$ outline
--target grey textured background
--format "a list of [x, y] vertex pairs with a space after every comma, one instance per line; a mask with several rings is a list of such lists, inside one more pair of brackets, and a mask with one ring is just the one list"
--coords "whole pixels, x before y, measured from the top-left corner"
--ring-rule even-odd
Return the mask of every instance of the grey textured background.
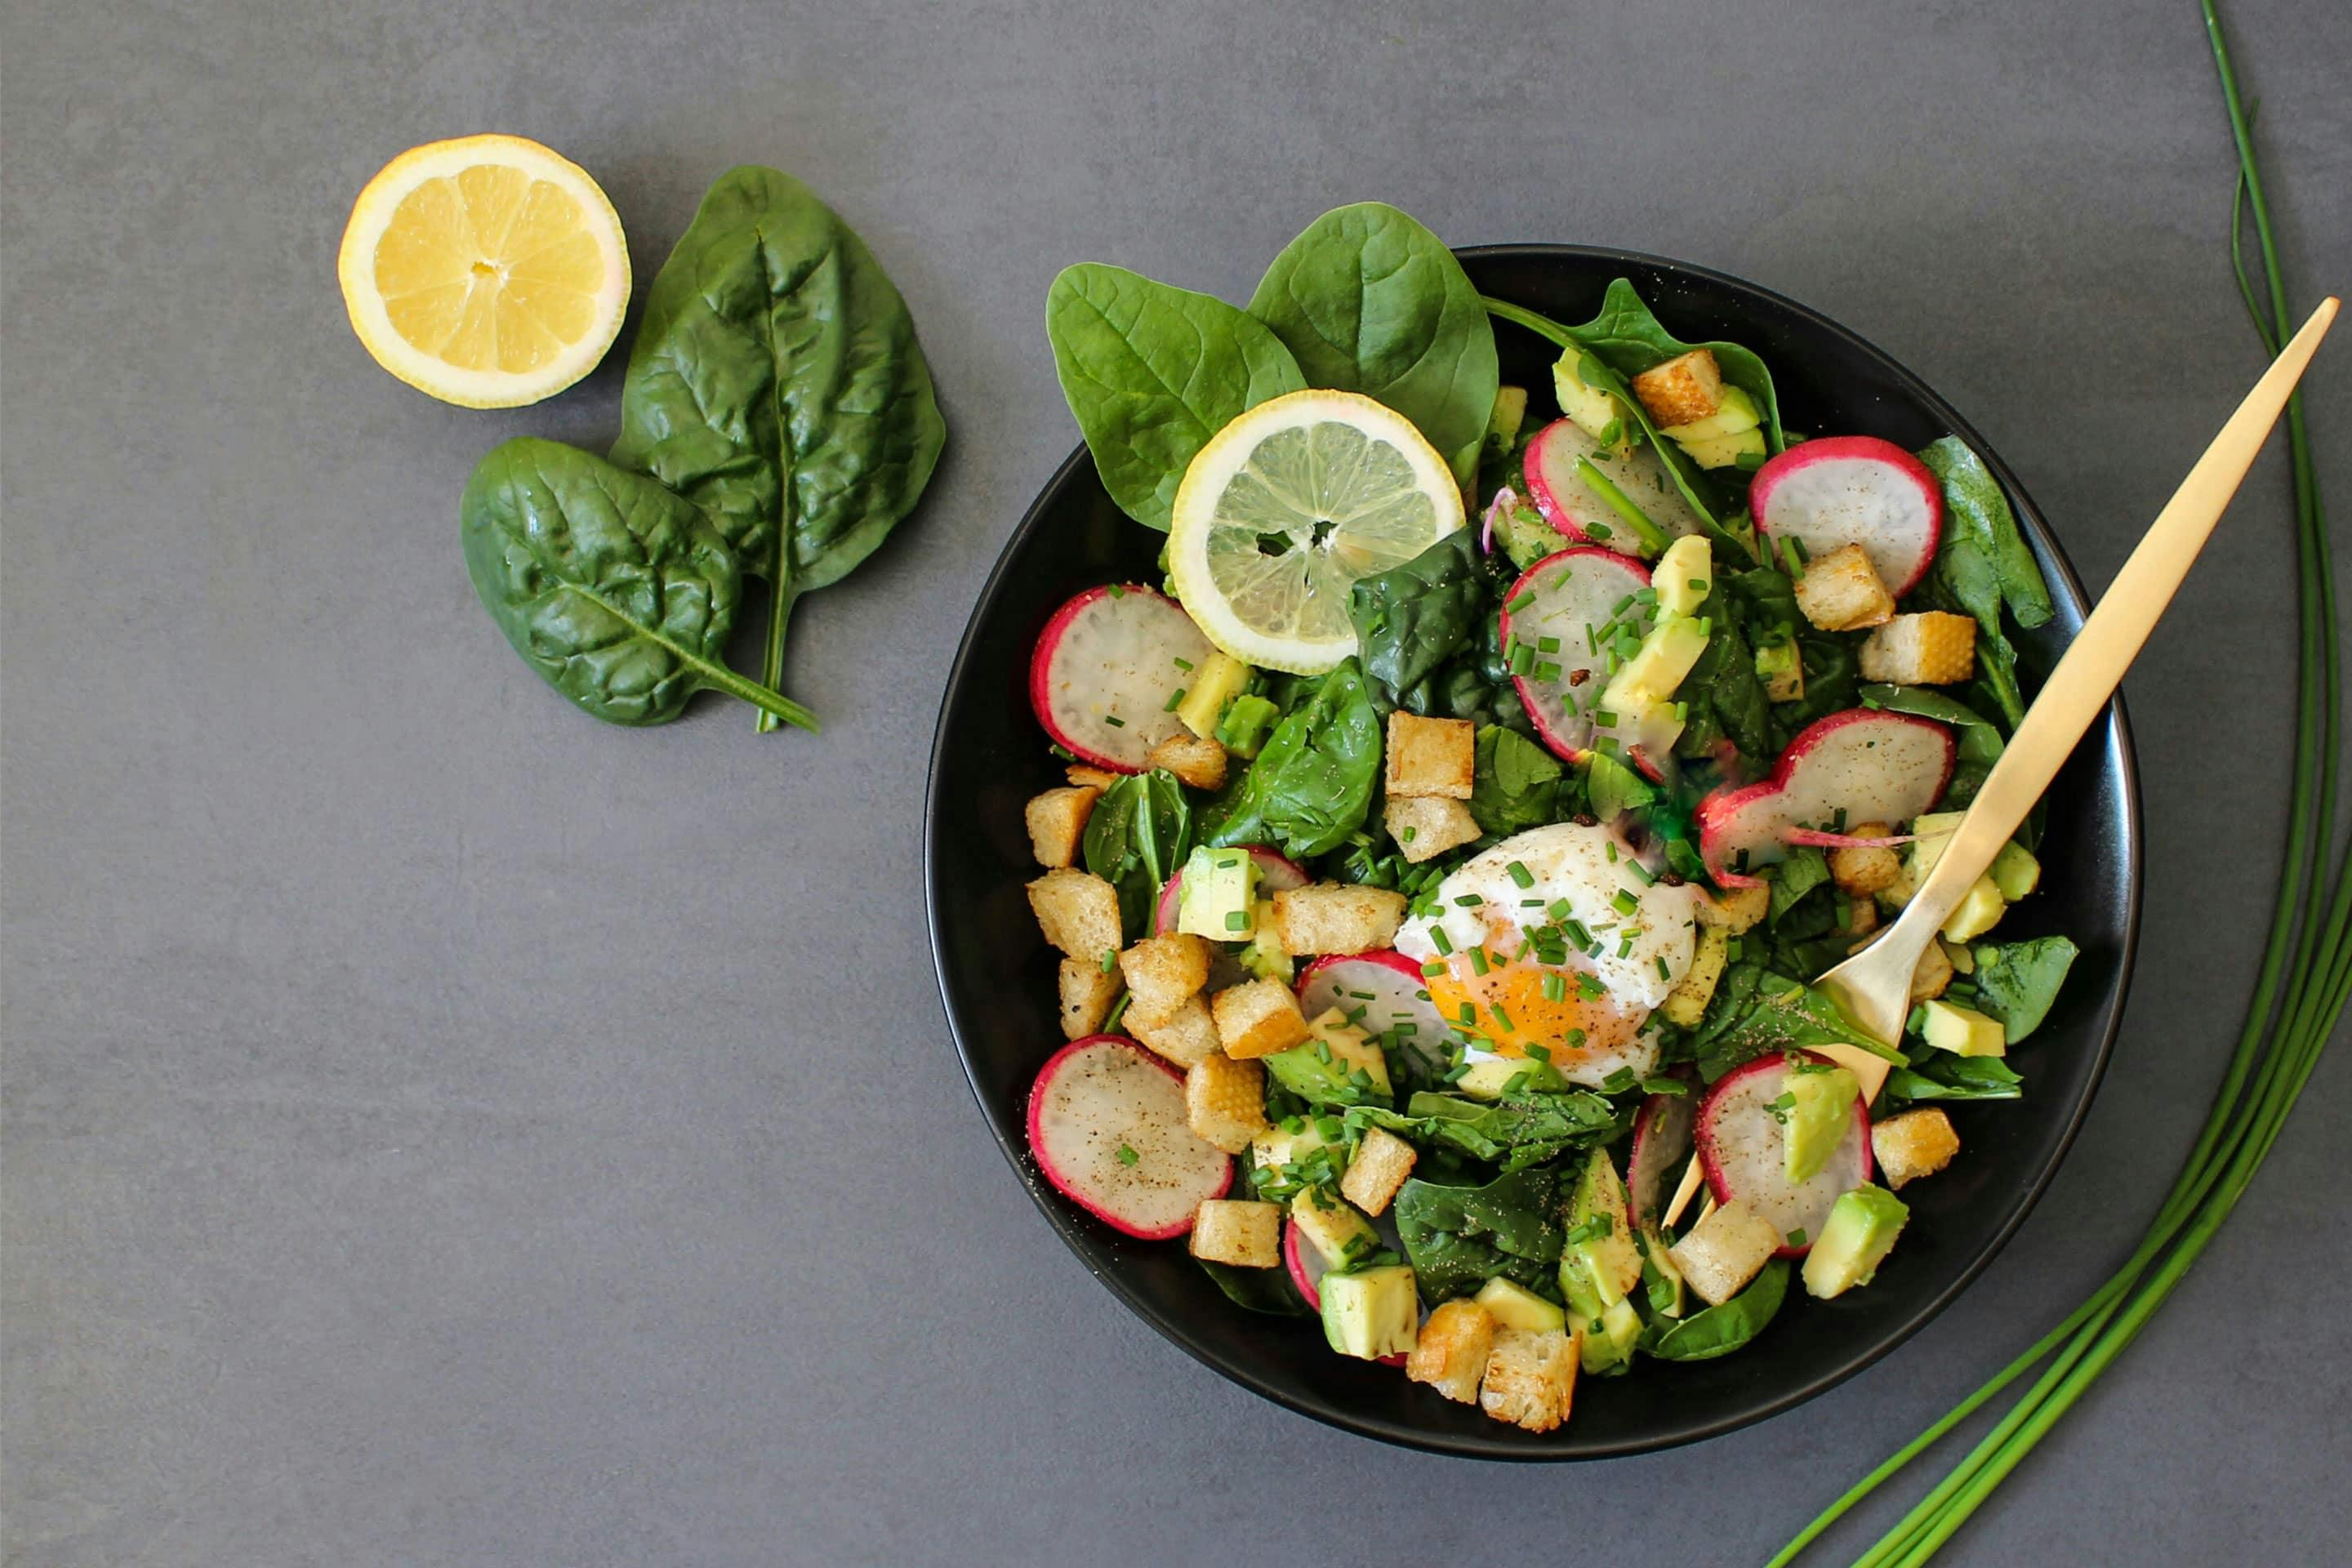
[[[2052, 1194], [1993, 1270], [1906, 1350], [1797, 1415], [1692, 1450], [1590, 1468], [1509, 1470], [1395, 1452], [1294, 1418], [1202, 1371], [1117, 1309], [1042, 1224], [987, 1136], [949, 1052], [921, 935], [917, 847], [924, 758], [940, 683], [974, 592], [1026, 501], [1073, 442], [1039, 323], [1052, 271], [1096, 257], [1239, 298], [1283, 240], [1329, 204], [1381, 195], [1455, 239], [1616, 242], [1724, 267], [1832, 312], [1908, 363], [1976, 420], [2020, 471], [2097, 585], [2259, 366], [2225, 265], [2231, 154], [2193, 5], [40, 5], [11, 0], [5, 53], [5, 1532], [12, 1562], [47, 1565], [1315, 1561], [1349, 1538], [1383, 1560], [1751, 1562], [2055, 1318], [2126, 1250], [2200, 1119], [2250, 977], [2280, 842], [2292, 591], [2280, 466], [2267, 463], [2133, 679], [2151, 846], [2141, 978], [2106, 1089]], [[620, 360], [544, 407], [483, 415], [435, 405], [376, 370], [344, 326], [332, 256], [350, 198], [380, 163], [414, 142], [493, 128], [541, 137], [600, 177], [629, 226], [641, 289], [717, 172], [772, 161], [825, 192], [883, 257], [916, 309], [955, 431], [929, 507], [858, 575], [796, 616], [789, 681], [829, 731], [765, 739], [709, 698], [667, 731], [609, 731], [568, 710], [507, 652], [466, 584], [453, 507], [474, 458], [511, 433], [609, 439]], [[2352, 1074], [2330, 1062], [2239, 1215], [2161, 1320], [1958, 1544], [1959, 1562], [2316, 1563], [2352, 1539], [2352, 1319], [2339, 1142]], [[2352, 10], [2333, 0], [2243, 0], [2231, 7], [2301, 297], [2352, 283]], [[2316, 374], [2315, 426], [2341, 507], [2352, 499], [2352, 342]]]

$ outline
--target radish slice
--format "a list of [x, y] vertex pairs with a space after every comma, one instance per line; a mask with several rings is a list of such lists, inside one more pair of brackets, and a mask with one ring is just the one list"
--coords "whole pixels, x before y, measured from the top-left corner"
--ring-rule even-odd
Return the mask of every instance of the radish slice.
[[1692, 1094], [1660, 1094], [1647, 1096], [1636, 1117], [1628, 1174], [1629, 1205], [1636, 1225], [1656, 1225], [1665, 1199], [1667, 1184], [1677, 1177], [1691, 1150], [1697, 1106]]
[[1681, 495], [1658, 457], [1646, 447], [1627, 449], [1603, 446], [1570, 419], [1561, 418], [1546, 426], [1529, 443], [1524, 464], [1529, 496], [1541, 514], [1560, 533], [1575, 542], [1633, 543], [1633, 529], [1580, 472], [1580, 460], [1588, 461], [1669, 537], [1696, 533], [1701, 531], [1700, 520]]
[[1176, 696], [1215, 649], [1179, 605], [1147, 586], [1126, 584], [1093, 588], [1069, 600], [1051, 617], [1033, 654], [1029, 694], [1037, 718], [1053, 740], [1088, 764], [1127, 773], [1141, 773], [1151, 749], [1184, 730], [1172, 709]]
[[[1126, 1235], [1147, 1240], [1171, 1239], [1190, 1232], [1200, 1203], [1224, 1195], [1233, 1180], [1233, 1159], [1189, 1131], [1183, 1076], [1160, 1058], [1123, 1036], [1097, 1035], [1073, 1042], [1046, 1061], [1033, 1085], [1026, 1115], [1031, 1152], [1049, 1183], [1084, 1209]], [[1118, 1157], [1122, 1147], [1136, 1154], [1132, 1164]]]
[[1395, 1033], [1399, 1044], [1412, 1048], [1432, 1063], [1443, 1058], [1448, 1026], [1430, 997], [1420, 963], [1391, 949], [1351, 955], [1328, 955], [1315, 960], [1299, 977], [1298, 993], [1301, 1011], [1309, 1020], [1336, 1006], [1373, 1036]]
[[1759, 530], [1776, 539], [1795, 538], [1811, 557], [1826, 553], [1849, 543], [1859, 543], [1889, 592], [1899, 599], [1925, 575], [1938, 546], [1943, 508], [1941, 489], [1933, 473], [1912, 454], [1887, 441], [1869, 437], [1838, 437], [1805, 441], [1768, 460], [1752, 477], [1749, 491], [1750, 511]]
[[1948, 726], [1910, 715], [1859, 708], [1827, 716], [1800, 731], [1781, 756], [1770, 778], [1741, 789], [1720, 791], [1700, 802], [1696, 813], [1702, 853], [1712, 875], [1724, 881], [1732, 872], [1783, 859], [1794, 829], [1826, 830], [1843, 810], [1844, 822], [1904, 822], [1933, 807], [1951, 777], [1957, 749]]
[[[1558, 665], [1557, 674], [1514, 676], [1514, 687], [1546, 747], [1567, 761], [1580, 762], [1592, 744], [1595, 730], [1591, 714], [1607, 683], [1593, 639], [1630, 595], [1650, 585], [1648, 568], [1631, 557], [1590, 545], [1560, 551], [1535, 563], [1512, 585], [1500, 617], [1499, 633], [1505, 647], [1522, 642], [1535, 648], [1538, 666]], [[1636, 632], [1646, 634], [1651, 616], [1640, 605], [1625, 608]], [[1540, 651], [1547, 638], [1557, 639], [1556, 652]]]
[[[1771, 1109], [1784, 1091], [1787, 1057], [1774, 1052], [1720, 1079], [1697, 1109], [1696, 1142], [1710, 1191], [1719, 1204], [1738, 1200], [1772, 1224], [1784, 1237], [1802, 1233], [1805, 1242], [1782, 1246], [1778, 1256], [1801, 1257], [1819, 1236], [1838, 1196], [1871, 1180], [1870, 1121], [1861, 1097], [1857, 1096], [1849, 1131], [1822, 1169], [1803, 1183], [1790, 1184], [1786, 1177], [1785, 1131]], [[1828, 1057], [1811, 1051], [1801, 1054], [1824, 1067], [1834, 1065]]]
[[1290, 1279], [1310, 1309], [1319, 1311], [1321, 1308], [1319, 1282], [1328, 1267], [1318, 1250], [1306, 1241], [1295, 1221], [1286, 1217], [1284, 1224], [1283, 1256]]
[[[1268, 847], [1249, 845], [1246, 849], [1257, 865], [1262, 890], [1292, 890], [1307, 886], [1312, 879], [1305, 868]], [[1176, 931], [1182, 882], [1181, 868], [1165, 884], [1157, 907], [1155, 924], [1157, 933], [1165, 934]]]

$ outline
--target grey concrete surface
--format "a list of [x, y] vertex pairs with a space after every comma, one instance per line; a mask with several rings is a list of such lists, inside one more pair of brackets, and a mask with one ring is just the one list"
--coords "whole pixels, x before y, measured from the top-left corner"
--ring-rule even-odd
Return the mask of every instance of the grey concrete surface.
[[[2130, 683], [2148, 803], [2147, 932], [2127, 1029], [2096, 1110], [2049, 1199], [1989, 1275], [1907, 1349], [1799, 1414], [1691, 1450], [1542, 1472], [1416, 1457], [1327, 1431], [1225, 1385], [1129, 1320], [1063, 1249], [1001, 1163], [951, 1059], [923, 946], [916, 843], [938, 689], [977, 586], [1024, 504], [1074, 441], [1040, 327], [1053, 270], [1094, 257], [1239, 297], [1282, 241], [1327, 205], [1378, 195], [1457, 239], [1622, 243], [1729, 268], [1833, 313], [1908, 362], [1971, 416], [2015, 465], [2098, 584], [2258, 367], [2224, 254], [2233, 164], [2195, 5], [2182, 4], [993, 5], [46, 4], [9, 0], [5, 21], [5, 447], [0, 790], [5, 792], [5, 1545], [24, 1568], [318, 1564], [1326, 1562], [1750, 1563], [2063, 1312], [2126, 1250], [2191, 1138], [2248, 987], [2281, 839], [2293, 583], [2280, 463], [2267, 462]], [[465, 581], [453, 507], [478, 455], [523, 431], [603, 444], [615, 426], [619, 360], [546, 406], [486, 415], [436, 405], [376, 370], [344, 326], [332, 256], [352, 195], [392, 154], [418, 141], [492, 128], [536, 135], [594, 172], [627, 223], [642, 288], [716, 172], [751, 160], [796, 171], [862, 229], [913, 303], [955, 428], [951, 454], [919, 521], [796, 618], [789, 683], [829, 721], [824, 738], [763, 737], [711, 699], [666, 731], [606, 730], [556, 700], [503, 647]], [[2330, 1061], [2235, 1219], [2165, 1314], [1951, 1550], [1955, 1563], [2321, 1563], [2352, 1541], [2352, 1255], [2340, 1171], [2352, 1063]], [[2328, 0], [2241, 0], [2231, 6], [2301, 300], [2352, 282], [2352, 9]], [[2340, 510], [2352, 506], [2352, 342], [2315, 375], [2314, 423]]]

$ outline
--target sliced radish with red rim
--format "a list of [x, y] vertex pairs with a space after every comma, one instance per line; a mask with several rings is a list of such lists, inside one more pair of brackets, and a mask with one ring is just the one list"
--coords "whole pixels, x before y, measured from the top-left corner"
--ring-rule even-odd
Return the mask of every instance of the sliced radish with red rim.
[[1950, 779], [1956, 756], [1956, 742], [1948, 726], [1911, 715], [1858, 708], [1828, 716], [1801, 731], [1782, 754], [1770, 778], [1741, 789], [1720, 791], [1699, 803], [1696, 817], [1703, 858], [1717, 877], [1783, 859], [1797, 830], [1820, 830], [1801, 836], [1815, 842], [1840, 834], [1843, 826], [1874, 821], [1895, 826], [1933, 808]]
[[1430, 998], [1420, 963], [1391, 949], [1350, 955], [1327, 955], [1312, 962], [1300, 975], [1297, 988], [1302, 1014], [1311, 1020], [1335, 1006], [1373, 1036], [1393, 1035], [1397, 1045], [1412, 1047], [1428, 1061], [1443, 1060], [1448, 1034], [1445, 1022]]
[[1286, 1217], [1284, 1224], [1283, 1255], [1289, 1278], [1309, 1308], [1320, 1311], [1319, 1282], [1328, 1267], [1316, 1247], [1306, 1241], [1296, 1221]]
[[[1870, 1181], [1873, 1171], [1868, 1113], [1859, 1095], [1853, 1103], [1853, 1120], [1838, 1146], [1817, 1173], [1802, 1183], [1790, 1183], [1786, 1173], [1786, 1131], [1775, 1106], [1786, 1091], [1789, 1061], [1778, 1052], [1756, 1060], [1719, 1079], [1697, 1109], [1696, 1137], [1707, 1184], [1719, 1205], [1738, 1200], [1773, 1225], [1786, 1241], [1778, 1255], [1801, 1257], [1818, 1237], [1838, 1196]], [[1808, 1051], [1801, 1054], [1822, 1067], [1835, 1066], [1827, 1057]]]
[[1524, 468], [1529, 498], [1554, 529], [1571, 541], [1622, 547], [1635, 543], [1635, 530], [1591, 482], [1582, 467], [1587, 462], [1669, 538], [1699, 532], [1703, 523], [1678, 490], [1660, 458], [1646, 447], [1630, 449], [1604, 446], [1571, 420], [1561, 417], [1533, 437], [1525, 454]]
[[1528, 674], [1514, 676], [1514, 686], [1542, 742], [1557, 755], [1572, 762], [1581, 760], [1596, 735], [1591, 715], [1607, 683], [1601, 658], [1609, 641], [1599, 634], [1622, 615], [1635, 632], [1645, 634], [1652, 617], [1646, 606], [1628, 601], [1651, 584], [1648, 569], [1633, 558], [1588, 544], [1562, 551], [1540, 560], [1519, 577], [1507, 595], [1498, 630], [1505, 647], [1528, 647], [1533, 662]]
[[1657, 1223], [1669, 1193], [1668, 1184], [1678, 1180], [1692, 1150], [1697, 1107], [1692, 1093], [1654, 1094], [1646, 1098], [1636, 1116], [1627, 1181], [1630, 1209], [1637, 1226]]
[[1030, 697], [1038, 720], [1053, 740], [1084, 762], [1113, 772], [1140, 773], [1152, 748], [1184, 731], [1172, 708], [1202, 663], [1216, 651], [1179, 605], [1147, 586], [1122, 584], [1087, 590], [1065, 604], [1048, 622], [1034, 649], [1030, 669]]
[[1749, 484], [1750, 512], [1759, 529], [1774, 540], [1796, 539], [1809, 556], [1821, 556], [1850, 543], [1859, 543], [1888, 591], [1899, 599], [1923, 578], [1937, 549], [1943, 516], [1942, 489], [1933, 473], [1910, 452], [1875, 437], [1820, 437], [1790, 447], [1759, 468]]
[[1097, 1035], [1070, 1043], [1046, 1061], [1033, 1085], [1026, 1115], [1031, 1152], [1050, 1184], [1088, 1212], [1126, 1235], [1148, 1240], [1173, 1239], [1191, 1231], [1199, 1204], [1223, 1196], [1232, 1184], [1234, 1160], [1193, 1134], [1188, 1126], [1183, 1076], [1162, 1059], [1124, 1037]]

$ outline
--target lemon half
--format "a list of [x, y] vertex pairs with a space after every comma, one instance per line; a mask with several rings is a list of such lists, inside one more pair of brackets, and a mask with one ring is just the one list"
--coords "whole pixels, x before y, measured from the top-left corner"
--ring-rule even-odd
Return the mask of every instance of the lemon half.
[[394, 376], [440, 400], [468, 407], [509, 407], [538, 402], [577, 382], [601, 360], [617, 335], [628, 301], [631, 275], [623, 229], [610, 201], [585, 171], [538, 142], [509, 135], [487, 134], [429, 143], [402, 153], [372, 179], [359, 196], [342, 239], [338, 272], [352, 328], [373, 356]]
[[1408, 419], [1367, 396], [1332, 390], [1304, 390], [1270, 400], [1237, 416], [1206, 444], [1190, 463], [1173, 505], [1167, 563], [1178, 596], [1205, 635], [1228, 655], [1261, 668], [1307, 674], [1325, 672], [1358, 651], [1349, 603], [1353, 583], [1406, 563], [1465, 523], [1462, 496], [1444, 461]]

